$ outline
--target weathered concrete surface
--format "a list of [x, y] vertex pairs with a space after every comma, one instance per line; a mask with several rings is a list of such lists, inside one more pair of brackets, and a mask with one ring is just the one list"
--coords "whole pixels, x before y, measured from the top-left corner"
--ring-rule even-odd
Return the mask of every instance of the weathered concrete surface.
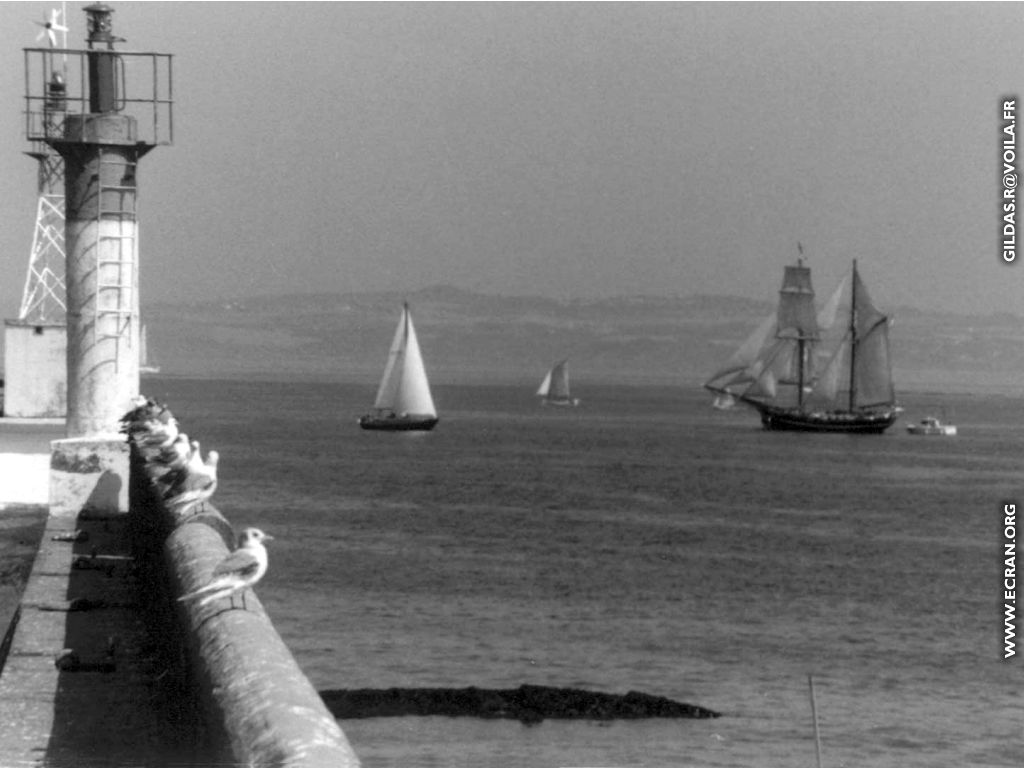
[[[55, 440], [50, 472], [76, 476], [51, 484], [58, 490], [19, 609], [20, 617], [0, 647], [0, 767], [39, 764], [52, 768], [124, 765], [231, 765], [357, 768], [360, 764], [338, 724], [286, 648], [253, 592], [204, 606], [176, 602], [175, 597], [206, 582], [216, 564], [233, 548], [234, 534], [229, 523], [209, 504], [183, 519], [176, 519], [162, 502], [161, 488], [148, 474], [139, 456], [133, 457], [131, 474], [121, 472], [125, 442], [118, 440]], [[130, 512], [119, 512], [125, 495], [130, 496]]]
[[[252, 589], [228, 598], [217, 599], [202, 607], [198, 601], [174, 602], [174, 631], [187, 664], [189, 692], [198, 709], [196, 741], [199, 752], [207, 762], [260, 766], [300, 766], [304, 768], [358, 768], [359, 761], [338, 724], [277, 633]], [[161, 560], [165, 567], [165, 582], [175, 598], [208, 584], [216, 566], [235, 549], [236, 532], [208, 500], [183, 515], [162, 500], [175, 478], [156, 460], [153, 450], [132, 449], [131, 508], [151, 510], [141, 521], [158, 529], [145, 538], [164, 542]]]
[[0, 745], [0, 766], [44, 764], [52, 768], [87, 765], [161, 765], [173, 759], [185, 764], [192, 754], [179, 738], [187, 722], [169, 706], [168, 684], [176, 679], [170, 659], [160, 646], [159, 627], [149, 617], [130, 538], [131, 521], [128, 515], [103, 516], [49, 517], [22, 601], [20, 615], [0, 677], [0, 723], [4, 729]]
[[4, 330], [4, 383], [3, 412], [5, 416], [25, 418], [59, 418], [63, 421], [66, 411], [66, 327], [64, 323], [41, 322], [7, 319]]
[[[300, 766], [331, 768], [354, 768], [360, 764], [338, 724], [273, 627], [256, 595], [249, 591], [231, 598], [220, 599], [200, 608], [197, 603], [179, 603], [185, 633], [188, 638], [194, 683], [206, 712], [203, 721], [214, 728], [208, 735], [211, 744], [220, 743], [225, 752], [218, 757], [246, 765]], [[233, 536], [225, 520], [207, 504], [207, 511], [178, 526], [167, 539], [167, 557], [175, 593], [183, 594], [207, 583], [215, 566], [230, 552], [226, 544]]]
[[73, 516], [84, 510], [111, 513], [128, 512], [129, 447], [122, 436], [115, 434], [53, 440], [50, 461], [50, 515], [55, 516]]

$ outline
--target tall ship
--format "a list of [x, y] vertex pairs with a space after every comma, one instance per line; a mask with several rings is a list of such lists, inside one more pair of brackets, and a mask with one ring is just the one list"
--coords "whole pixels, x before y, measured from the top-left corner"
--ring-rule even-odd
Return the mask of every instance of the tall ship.
[[375, 400], [373, 411], [361, 417], [358, 422], [363, 429], [390, 431], [427, 431], [432, 429], [439, 421], [427, 377], [420, 348], [408, 304], [404, 304], [390, 349], [388, 358]]
[[[765, 429], [816, 432], [881, 433], [893, 424], [902, 409], [896, 405], [891, 369], [888, 317], [875, 307], [854, 261], [849, 279], [844, 279], [826, 303], [817, 309], [809, 269], [800, 259], [795, 266], [786, 266], [776, 312], [766, 318], [716, 373], [703, 386], [720, 397], [728, 395], [758, 411]], [[847, 281], [851, 289], [844, 306]], [[841, 313], [844, 322], [836, 322]]]
[[569, 385], [569, 370], [568, 359], [564, 359], [555, 364], [545, 375], [536, 393], [541, 399], [541, 405], [574, 406], [579, 405], [579, 399], [571, 396]]

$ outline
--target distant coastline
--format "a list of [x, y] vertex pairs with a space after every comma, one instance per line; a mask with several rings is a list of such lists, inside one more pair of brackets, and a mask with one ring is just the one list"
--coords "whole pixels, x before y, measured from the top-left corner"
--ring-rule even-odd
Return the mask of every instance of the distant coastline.
[[[190, 303], [153, 303], [146, 308], [152, 351], [160, 358], [163, 376], [365, 382], [377, 380], [398, 307], [404, 299], [414, 308], [431, 380], [440, 383], [537, 383], [552, 359], [572, 356], [574, 375], [581, 386], [587, 382], [617, 384], [698, 386], [721, 361], [723, 352], [735, 347], [772, 308], [772, 303], [731, 296], [628, 296], [599, 299], [560, 300], [531, 296], [498, 296], [442, 286], [407, 293], [285, 294]], [[894, 317], [892, 344], [897, 389], [925, 391], [1023, 392], [1018, 373], [1024, 369], [1024, 318], [1005, 312], [971, 316], [901, 307], [885, 307]]]

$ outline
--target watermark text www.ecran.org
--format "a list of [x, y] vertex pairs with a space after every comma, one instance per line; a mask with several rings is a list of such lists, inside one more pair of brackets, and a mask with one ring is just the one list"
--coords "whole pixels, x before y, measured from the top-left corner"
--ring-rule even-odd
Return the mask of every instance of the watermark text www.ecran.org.
[[1016, 256], [1016, 230], [1015, 226], [1016, 192], [1018, 177], [1016, 167], [1015, 110], [1016, 98], [1003, 97], [1002, 102], [1002, 127], [1000, 152], [1002, 161], [1001, 182], [1002, 202], [1001, 206], [1002, 220], [1001, 224], [1002, 246], [1002, 260], [1006, 263], [1014, 263]]
[[1004, 629], [1004, 659], [1015, 656], [1015, 642], [1017, 622], [1016, 609], [1016, 570], [1015, 566], [1016, 544], [1016, 511], [1014, 503], [1005, 503], [1002, 508], [1003, 524], [1003, 573], [1002, 586]]

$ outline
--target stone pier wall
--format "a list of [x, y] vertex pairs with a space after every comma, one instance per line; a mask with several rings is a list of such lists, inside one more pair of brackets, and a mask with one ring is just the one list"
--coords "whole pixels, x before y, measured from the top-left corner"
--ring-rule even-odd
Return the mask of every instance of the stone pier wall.
[[237, 532], [208, 500], [180, 519], [161, 499], [162, 489], [157, 474], [134, 449], [132, 457], [132, 504], [146, 510], [155, 527], [168, 533], [163, 539], [162, 556], [190, 687], [194, 692], [199, 713], [199, 738], [214, 758], [242, 765], [302, 766], [312, 768], [358, 768], [359, 762], [340, 727], [281, 639], [252, 589], [202, 606], [195, 601], [179, 602], [176, 598], [208, 582], [214, 567], [234, 549]]
[[358, 768], [359, 762], [340, 727], [279, 636], [253, 590], [203, 606], [177, 601], [179, 596], [207, 582], [213, 569], [234, 547], [235, 533], [227, 520], [208, 502], [180, 518], [164, 503], [159, 471], [119, 437], [106, 441], [54, 441], [51, 462], [51, 510], [17, 616], [0, 643], [0, 765], [44, 764], [51, 768], [109, 765], [230, 765]]

